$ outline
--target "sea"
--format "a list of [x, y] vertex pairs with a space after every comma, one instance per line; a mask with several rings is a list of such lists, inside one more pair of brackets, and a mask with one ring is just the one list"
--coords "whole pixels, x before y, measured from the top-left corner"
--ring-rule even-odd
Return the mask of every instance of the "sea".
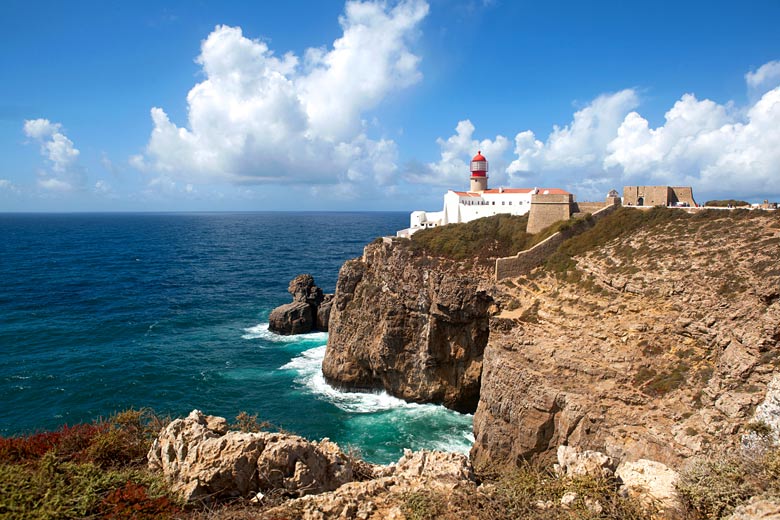
[[384, 393], [350, 393], [327, 386], [320, 371], [328, 333], [280, 336], [268, 331], [268, 316], [274, 307], [292, 301], [286, 287], [297, 274], [310, 273], [326, 293], [334, 291], [341, 263], [362, 254], [363, 247], [377, 237], [392, 234], [408, 225], [408, 213], [361, 212], [357, 213], [271, 212], [264, 213], [0, 214], [0, 436], [26, 434], [97, 419], [130, 408], [149, 407], [160, 415], [183, 416], [196, 409], [231, 420], [244, 411], [283, 430], [315, 440], [326, 437], [376, 463], [396, 461], [405, 448], [468, 452], [472, 442], [472, 415], [456, 413], [437, 405], [408, 403]]

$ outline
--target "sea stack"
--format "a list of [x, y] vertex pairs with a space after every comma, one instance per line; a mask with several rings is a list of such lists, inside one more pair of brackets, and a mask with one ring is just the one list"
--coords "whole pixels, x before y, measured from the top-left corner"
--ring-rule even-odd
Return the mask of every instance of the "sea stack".
[[269, 317], [269, 331], [284, 335], [302, 334], [314, 331], [327, 331], [333, 294], [323, 294], [323, 290], [315, 285], [313, 276], [309, 274], [302, 274], [295, 277], [288, 286], [288, 291], [293, 297], [293, 302], [274, 308]]

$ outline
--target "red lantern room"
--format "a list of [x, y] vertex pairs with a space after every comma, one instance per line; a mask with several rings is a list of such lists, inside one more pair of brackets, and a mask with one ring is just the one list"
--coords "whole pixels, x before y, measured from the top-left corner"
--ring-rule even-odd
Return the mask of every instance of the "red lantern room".
[[477, 151], [479, 152], [472, 158], [470, 170], [471, 170], [473, 176], [485, 177], [487, 173], [488, 169], [488, 163], [485, 157], [481, 153], [481, 151]]
[[470, 167], [471, 175], [471, 183], [470, 192], [478, 192], [487, 191], [488, 187], [487, 179], [488, 162], [479, 150], [478, 152], [472, 159]]

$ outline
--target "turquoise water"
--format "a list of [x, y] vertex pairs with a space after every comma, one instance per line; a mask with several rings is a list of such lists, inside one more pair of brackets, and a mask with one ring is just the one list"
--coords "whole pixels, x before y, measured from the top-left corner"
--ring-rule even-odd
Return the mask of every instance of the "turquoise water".
[[384, 394], [358, 394], [337, 391], [325, 384], [319, 369], [328, 335], [320, 333], [284, 338], [267, 331], [267, 316], [274, 307], [291, 300], [285, 288], [294, 276], [307, 271], [327, 293], [334, 290], [339, 268], [346, 259], [361, 255], [364, 244], [407, 226], [407, 213], [220, 213], [212, 214], [178, 214], [0, 215], [0, 384], [0, 435], [25, 433], [93, 419], [130, 407], [150, 407], [163, 414], [184, 415], [194, 408], [230, 418], [244, 410], [287, 430], [314, 439], [328, 437], [342, 445], [358, 448], [369, 461], [384, 463], [396, 459], [404, 448], [432, 448], [465, 452], [470, 448], [472, 418], [432, 405], [409, 404]]

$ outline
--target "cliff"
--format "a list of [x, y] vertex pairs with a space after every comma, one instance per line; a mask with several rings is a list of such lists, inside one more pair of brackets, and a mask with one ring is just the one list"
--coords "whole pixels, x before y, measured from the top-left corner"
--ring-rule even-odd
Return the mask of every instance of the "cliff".
[[561, 251], [531, 275], [500, 283], [496, 299], [503, 310], [494, 317], [484, 358], [480, 400], [474, 421], [475, 440], [471, 455], [475, 464], [514, 464], [521, 459], [550, 457], [557, 445], [567, 445], [597, 450], [620, 460], [652, 459], [676, 467], [687, 457], [736, 446], [757, 404], [764, 399], [768, 382], [780, 364], [780, 269], [777, 264], [780, 241], [780, 219], [778, 214], [710, 212], [694, 215], [662, 209], [642, 214], [625, 208], [562, 246]]
[[458, 411], [473, 412], [477, 406], [483, 352], [488, 340], [488, 325], [493, 301], [486, 288], [493, 286], [485, 268], [468, 269], [463, 264], [434, 260], [409, 248], [396, 246], [389, 242], [378, 241], [366, 247], [363, 257], [346, 262], [340, 271], [329, 322], [329, 338], [322, 371], [329, 382], [337, 386], [366, 391], [383, 389], [395, 396], [411, 401], [440, 403]]
[[475, 442], [471, 456], [476, 466], [516, 465], [523, 459], [552, 459], [559, 444], [601, 451], [617, 460], [651, 459], [677, 468], [688, 457], [736, 446], [757, 404], [764, 398], [768, 381], [780, 363], [780, 270], [777, 266], [780, 218], [775, 212], [705, 212], [694, 215], [681, 211], [621, 209], [581, 235], [567, 240], [543, 266], [526, 275], [496, 283], [480, 262], [445, 259], [402, 243], [380, 242], [368, 246], [363, 257], [346, 263], [340, 272], [331, 318], [331, 332], [322, 372], [335, 385], [364, 390], [382, 389], [410, 401], [438, 402], [456, 410], [471, 411], [478, 400], [474, 421]]

